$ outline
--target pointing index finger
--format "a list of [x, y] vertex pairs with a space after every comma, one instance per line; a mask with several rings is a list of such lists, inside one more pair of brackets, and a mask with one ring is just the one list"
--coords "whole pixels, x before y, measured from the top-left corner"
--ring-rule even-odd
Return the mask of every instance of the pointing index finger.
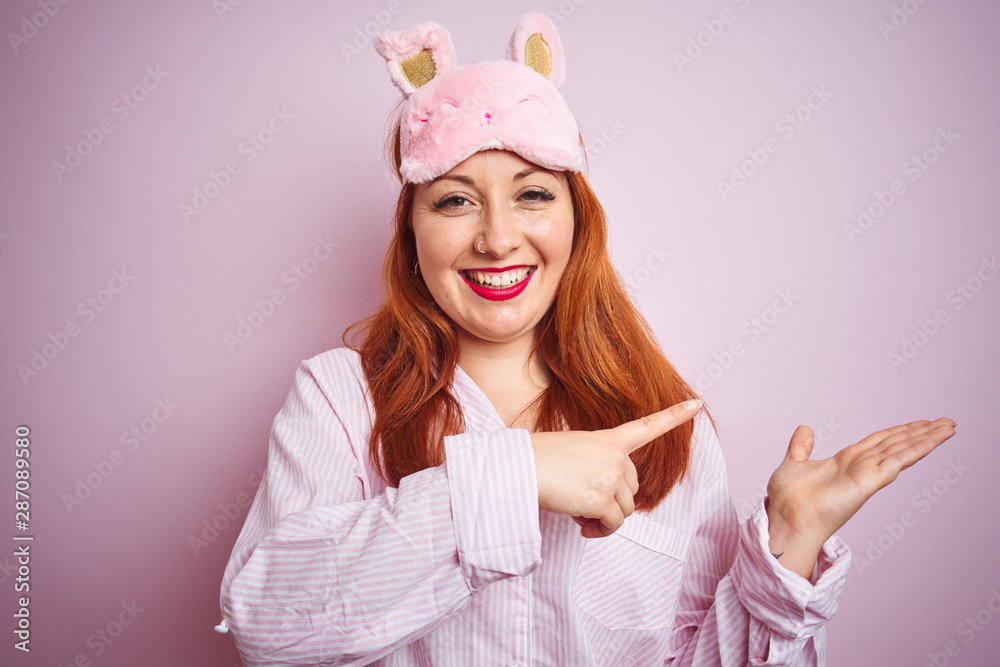
[[702, 400], [692, 399], [621, 425], [612, 429], [618, 441], [629, 454], [650, 442], [661, 435], [694, 417], [702, 406]]

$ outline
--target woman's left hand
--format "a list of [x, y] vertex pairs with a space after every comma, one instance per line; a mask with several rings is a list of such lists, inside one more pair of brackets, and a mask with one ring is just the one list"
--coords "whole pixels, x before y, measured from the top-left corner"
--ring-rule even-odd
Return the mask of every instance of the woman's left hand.
[[811, 577], [819, 553], [824, 543], [861, 508], [872, 495], [895, 480], [899, 473], [923, 458], [955, 433], [955, 422], [948, 418], [940, 418], [932, 422], [921, 420], [875, 432], [825, 460], [809, 460], [814, 441], [812, 430], [806, 426], [799, 426], [792, 436], [785, 458], [769, 480], [767, 513], [769, 522], [770, 550], [785, 567], [807, 579]]

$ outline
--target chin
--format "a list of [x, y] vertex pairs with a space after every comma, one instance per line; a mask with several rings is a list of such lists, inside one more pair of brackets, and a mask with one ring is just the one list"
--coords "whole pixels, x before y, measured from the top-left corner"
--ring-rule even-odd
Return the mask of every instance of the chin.
[[533, 326], [529, 324], [514, 325], [506, 322], [504, 325], [496, 326], [481, 326], [470, 329], [463, 329], [470, 335], [480, 340], [498, 344], [511, 342], [524, 336], [533, 330]]

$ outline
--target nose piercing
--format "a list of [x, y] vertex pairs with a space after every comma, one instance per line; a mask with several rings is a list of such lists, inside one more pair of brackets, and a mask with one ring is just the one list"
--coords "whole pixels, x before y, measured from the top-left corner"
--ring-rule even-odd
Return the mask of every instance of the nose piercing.
[[485, 252], [482, 248], [483, 241], [480, 241], [478, 245], [477, 246], [477, 250], [481, 253], [485, 253]]

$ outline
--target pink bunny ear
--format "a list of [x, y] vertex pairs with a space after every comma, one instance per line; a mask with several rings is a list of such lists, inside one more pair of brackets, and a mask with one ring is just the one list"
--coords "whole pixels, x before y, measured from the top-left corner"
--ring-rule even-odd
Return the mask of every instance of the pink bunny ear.
[[526, 65], [551, 81], [556, 88], [560, 87], [564, 81], [566, 71], [565, 56], [558, 32], [552, 21], [544, 13], [537, 12], [521, 15], [508, 46], [507, 59]]
[[407, 31], [388, 31], [381, 34], [374, 42], [375, 49], [387, 62], [387, 66], [391, 79], [404, 95], [408, 96], [437, 76], [441, 75], [455, 65], [455, 50], [449, 32], [435, 22], [424, 22]]

